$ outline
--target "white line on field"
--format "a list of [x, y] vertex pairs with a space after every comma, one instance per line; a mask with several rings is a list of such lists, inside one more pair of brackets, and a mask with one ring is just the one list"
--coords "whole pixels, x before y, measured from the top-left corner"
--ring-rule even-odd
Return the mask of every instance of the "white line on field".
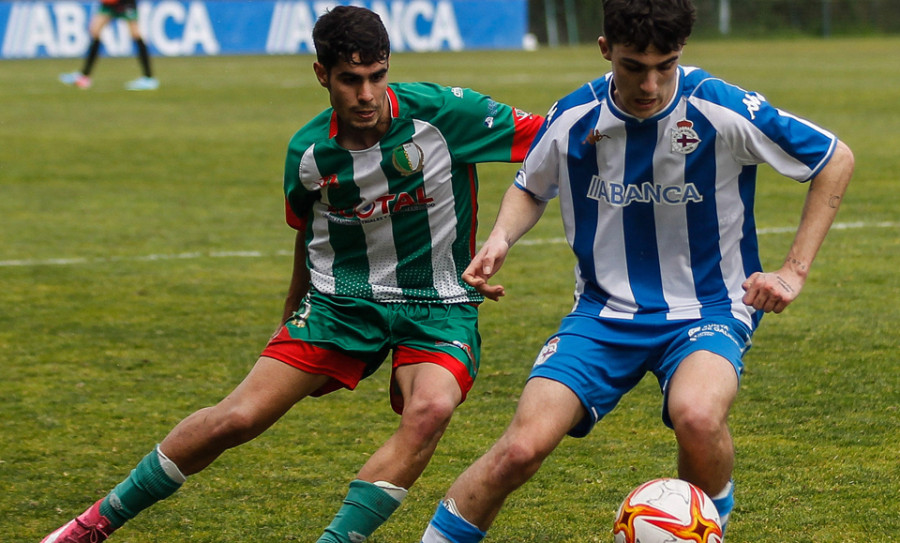
[[[889, 228], [900, 227], [900, 223], [887, 221], [883, 222], [871, 223], [860, 222], [834, 223], [830, 229], [837, 230], [857, 229], [866, 228]], [[523, 239], [517, 242], [516, 245], [542, 245], [554, 243], [566, 243], [565, 238], [557, 237], [558, 238], [536, 239], [532, 240], [528, 239]], [[758, 235], [792, 233], [796, 231], [796, 227], [773, 227], [771, 228], [759, 228], [757, 231]]]
[[[212, 251], [208, 252], [190, 252], [171, 254], [157, 254], [130, 256], [96, 257], [89, 258], [81, 257], [40, 259], [0, 260], [0, 268], [50, 266], [66, 266], [84, 264], [126, 262], [155, 261], [186, 260], [205, 258], [260, 258], [270, 256], [292, 256], [292, 251], [278, 251], [274, 253], [267, 253], [259, 251]], [[895, 228], [900, 227], [900, 223], [886, 221], [873, 223], [860, 222], [834, 223], [831, 229], [840, 230], [871, 228]], [[553, 244], [566, 243], [565, 238], [560, 237], [536, 239], [522, 239], [515, 245], [526, 246], [536, 246]], [[758, 235], [793, 233], [797, 227], [774, 227], [757, 229]]]

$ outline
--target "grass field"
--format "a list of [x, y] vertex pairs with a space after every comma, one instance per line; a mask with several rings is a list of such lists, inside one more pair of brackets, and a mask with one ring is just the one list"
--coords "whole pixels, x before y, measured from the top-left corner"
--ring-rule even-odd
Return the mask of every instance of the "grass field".
[[[59, 72], [77, 69], [81, 60], [4, 61], [0, 71], [0, 540], [33, 543], [110, 490], [184, 415], [217, 401], [244, 376], [276, 325], [290, 272], [292, 233], [284, 223], [280, 178], [287, 139], [327, 103], [326, 93], [315, 84], [309, 57], [154, 58], [162, 88], [154, 93], [125, 93], [121, 84], [139, 73], [135, 59], [101, 59], [90, 92], [66, 88], [55, 81]], [[766, 317], [746, 358], [747, 370], [731, 422], [737, 449], [738, 504], [729, 529], [729, 542], [891, 542], [900, 537], [900, 384], [897, 329], [900, 325], [900, 196], [897, 189], [900, 152], [900, 39], [695, 42], [687, 48], [684, 63], [697, 64], [837, 133], [855, 152], [858, 167], [843, 207], [801, 298], [782, 315]], [[387, 403], [387, 371], [381, 371], [356, 390], [302, 403], [260, 439], [228, 453], [174, 496], [136, 518], [113, 539], [122, 543], [314, 541], [336, 509], [357, 469], [398, 424]], [[536, 352], [571, 304], [572, 264], [555, 206], [515, 250], [500, 276], [509, 294], [500, 304], [486, 303], [482, 311], [483, 367], [474, 391], [459, 410], [429, 468], [394, 518], [371, 538], [374, 543], [416, 542], [436, 503], [455, 476], [490, 445], [505, 427]], [[674, 438], [660, 423], [656, 382], [646, 380], [584, 440], [567, 439], [531, 482], [511, 497], [487, 539], [496, 542], [609, 542], [612, 517], [624, 493], [645, 479], [674, 475]], [[609, 67], [592, 47], [553, 50], [393, 56], [392, 78], [467, 86], [543, 114], [554, 100]], [[757, 203], [764, 263], [769, 269], [781, 263], [806, 189], [763, 168]], [[482, 167], [481, 236], [486, 235], [515, 167], [506, 164]]]

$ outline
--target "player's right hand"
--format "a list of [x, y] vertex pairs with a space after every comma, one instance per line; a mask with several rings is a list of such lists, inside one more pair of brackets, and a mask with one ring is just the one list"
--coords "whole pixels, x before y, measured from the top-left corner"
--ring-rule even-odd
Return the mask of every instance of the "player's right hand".
[[496, 241], [489, 239], [482, 248], [475, 256], [462, 275], [462, 279], [485, 297], [494, 301], [505, 295], [505, 288], [499, 284], [490, 285], [487, 281], [497, 273], [505, 260], [509, 247], [505, 241]]

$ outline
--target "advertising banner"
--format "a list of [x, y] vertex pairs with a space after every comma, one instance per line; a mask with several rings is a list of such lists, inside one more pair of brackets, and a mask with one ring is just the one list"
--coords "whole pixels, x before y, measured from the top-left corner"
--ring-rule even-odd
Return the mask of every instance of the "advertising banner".
[[[527, 29], [527, 0], [396, 0], [337, 2], [331, 1], [205, 0], [143, 0], [138, 2], [139, 22], [145, 41], [155, 56], [195, 56], [249, 54], [293, 54], [314, 52], [311, 31], [317, 17], [327, 9], [339, 4], [361, 5], [379, 13], [390, 35], [393, 52], [456, 51], [478, 49], [521, 49]], [[0, 2], [0, 58], [80, 57], [85, 54], [90, 42], [88, 24], [99, 3], [64, 0], [60, 1]], [[133, 44], [125, 22], [120, 20], [108, 25], [101, 34], [102, 52], [110, 56], [128, 56], [133, 54]]]

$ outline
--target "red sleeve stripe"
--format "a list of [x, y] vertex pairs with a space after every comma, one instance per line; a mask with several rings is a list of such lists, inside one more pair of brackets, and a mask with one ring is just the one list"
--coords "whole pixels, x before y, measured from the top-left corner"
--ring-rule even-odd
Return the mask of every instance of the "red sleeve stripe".
[[295, 229], [299, 231], [305, 231], [307, 222], [307, 217], [301, 218], [297, 217], [290, 206], [290, 205], [286, 197], [285, 200], [285, 207], [286, 221], [288, 225]]
[[513, 112], [515, 127], [511, 157], [511, 161], [515, 162], [519, 162], [523, 161], [529, 149], [534, 138], [538, 132], [544, 120], [542, 116], [527, 113], [513, 107]]

